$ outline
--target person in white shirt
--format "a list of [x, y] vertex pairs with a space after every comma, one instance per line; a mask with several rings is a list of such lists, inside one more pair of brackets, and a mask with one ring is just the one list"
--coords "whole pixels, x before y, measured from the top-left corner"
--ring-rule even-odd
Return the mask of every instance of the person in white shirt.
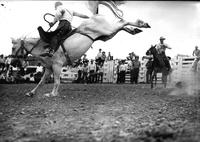
[[[51, 38], [50, 43], [49, 57], [50, 56], [52, 56], [55, 51], [56, 51], [59, 46], [58, 47], [59, 42], [63, 36], [69, 33], [72, 29], [71, 23], [73, 19], [73, 16], [76, 16], [82, 18], [89, 18], [88, 16], [74, 11], [68, 8], [68, 9], [63, 6], [62, 2], [58, 2], [60, 1], [56, 2], [55, 3], [55, 9], [56, 11], [55, 16], [53, 22], [50, 22], [49, 24], [51, 28], [58, 20], [59, 22], [58, 26], [55, 31], [49, 33], [48, 35], [55, 35]], [[41, 28], [40, 26], [39, 28]]]
[[90, 83], [94, 83], [94, 76], [96, 75], [94, 75], [96, 72], [96, 63], [95, 65], [94, 60], [91, 60], [91, 62], [88, 66], [89, 74], [89, 81]]
[[99, 49], [99, 51], [96, 57], [96, 59], [97, 59], [101, 58], [102, 54], [102, 49]]

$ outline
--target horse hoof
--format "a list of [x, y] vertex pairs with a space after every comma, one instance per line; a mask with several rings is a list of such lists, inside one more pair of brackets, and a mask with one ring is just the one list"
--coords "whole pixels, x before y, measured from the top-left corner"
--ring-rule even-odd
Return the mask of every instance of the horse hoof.
[[36, 94], [32, 92], [29, 92], [24, 95], [28, 97], [32, 97]]
[[47, 93], [43, 95], [46, 97], [54, 97], [58, 95], [56, 95], [51, 93]]
[[47, 93], [43, 95], [46, 97], [51, 97], [51, 93]]
[[147, 23], [145, 24], [146, 28], [151, 28], [151, 26]]

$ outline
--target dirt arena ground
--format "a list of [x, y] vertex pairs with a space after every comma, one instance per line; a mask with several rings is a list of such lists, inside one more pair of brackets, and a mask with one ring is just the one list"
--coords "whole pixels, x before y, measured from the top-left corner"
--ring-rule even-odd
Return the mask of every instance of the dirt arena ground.
[[53, 84], [47, 84], [40, 91], [38, 95], [31, 98], [23, 96], [26, 92], [33, 88], [37, 84], [0, 84], [0, 142], [85, 142], [173, 142], [196, 142], [200, 141], [200, 103], [198, 95], [188, 95], [186, 92], [178, 95], [174, 94], [175, 89], [171, 88], [164, 89], [160, 86], [152, 91], [149, 85], [140, 84], [138, 85], [125, 84], [121, 85], [115, 84], [62, 84], [60, 88], [60, 95], [56, 97], [44, 97], [43, 94], [50, 91]]

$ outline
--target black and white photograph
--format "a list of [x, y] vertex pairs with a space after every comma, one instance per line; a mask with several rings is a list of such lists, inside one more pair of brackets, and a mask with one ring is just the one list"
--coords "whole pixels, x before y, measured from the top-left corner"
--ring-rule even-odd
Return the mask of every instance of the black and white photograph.
[[200, 1], [158, 1], [94, 0], [25, 0], [0, 0], [0, 142], [200, 142]]

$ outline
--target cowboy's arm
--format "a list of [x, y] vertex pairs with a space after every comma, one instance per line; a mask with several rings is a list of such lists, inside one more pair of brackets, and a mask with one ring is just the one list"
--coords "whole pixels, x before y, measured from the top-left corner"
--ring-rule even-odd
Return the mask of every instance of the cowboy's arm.
[[172, 48], [167, 46], [168, 49], [172, 49]]
[[166, 43], [165, 48], [169, 49], [173, 49], [168, 45]]
[[195, 51], [193, 51], [192, 55], [195, 56]]
[[64, 9], [62, 8], [58, 8], [56, 11], [55, 16], [53, 20], [54, 21], [49, 23], [50, 27], [52, 27], [58, 20], [59, 22], [60, 17], [61, 18], [64, 13]]
[[73, 14], [73, 16], [76, 16], [82, 18], [90, 18], [88, 16], [74, 11]]

